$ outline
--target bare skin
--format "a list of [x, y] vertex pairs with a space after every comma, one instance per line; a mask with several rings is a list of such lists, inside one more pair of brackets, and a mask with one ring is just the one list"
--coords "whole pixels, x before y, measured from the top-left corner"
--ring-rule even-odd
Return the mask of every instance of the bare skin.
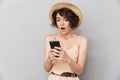
[[[56, 19], [57, 23], [57, 28], [58, 28], [60, 32], [59, 33], [55, 35], [57, 40], [59, 40], [61, 43], [61, 47], [55, 47], [54, 49], [50, 49], [49, 42], [49, 41], [53, 39], [53, 36], [50, 35], [46, 37], [45, 42], [45, 50], [44, 63], [44, 67], [47, 72], [51, 71], [53, 69], [57, 71], [59, 69], [63, 70], [60, 68], [62, 67], [57, 66], [57, 68], [53, 67], [57, 65], [56, 64], [61, 61], [62, 62], [58, 64], [60, 65], [64, 65], [64, 63], [68, 64], [71, 70], [78, 75], [82, 73], [83, 71], [84, 66], [86, 58], [87, 48], [87, 41], [86, 37], [79, 35], [77, 35], [73, 33], [71, 28], [70, 26], [70, 22], [65, 18], [59, 15], [59, 12], [56, 16], [57, 20]], [[74, 59], [71, 57], [75, 55], [74, 54], [70, 54], [70, 53], [66, 51], [68, 50], [74, 46], [77, 44], [78, 46], [78, 53], [79, 55]], [[60, 57], [55, 57], [55, 56], [59, 56]], [[55, 50], [58, 49], [60, 50]]]

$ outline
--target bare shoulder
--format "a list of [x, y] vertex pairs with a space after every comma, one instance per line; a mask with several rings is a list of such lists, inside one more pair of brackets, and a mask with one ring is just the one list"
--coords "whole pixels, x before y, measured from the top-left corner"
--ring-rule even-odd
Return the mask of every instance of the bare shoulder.
[[45, 38], [46, 40], [50, 40], [54, 38], [54, 34], [49, 34], [51, 35], [47, 35]]
[[83, 43], [87, 43], [88, 41], [87, 37], [86, 37], [82, 35], [78, 35], [78, 40], [81, 44], [81, 41]]

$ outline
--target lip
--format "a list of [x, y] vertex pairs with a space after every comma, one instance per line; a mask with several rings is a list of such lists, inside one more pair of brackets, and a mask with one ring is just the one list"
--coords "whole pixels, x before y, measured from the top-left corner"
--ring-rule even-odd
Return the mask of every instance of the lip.
[[60, 33], [65, 33], [67, 31], [64, 29], [60, 31], [62, 32]]
[[61, 31], [65, 31], [67, 29], [65, 27], [61, 27]]
[[59, 28], [62, 30], [63, 30], [67, 29], [64, 27]]
[[65, 29], [61, 29], [61, 31], [65, 31]]

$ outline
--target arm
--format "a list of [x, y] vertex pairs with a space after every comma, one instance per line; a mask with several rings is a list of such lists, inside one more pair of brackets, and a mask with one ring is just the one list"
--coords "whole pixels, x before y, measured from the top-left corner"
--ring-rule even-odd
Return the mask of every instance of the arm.
[[49, 37], [48, 35], [45, 39], [44, 46], [44, 54], [45, 52], [44, 57], [44, 68], [48, 73], [50, 71], [53, 65], [52, 64], [52, 60], [50, 59], [49, 52], [50, 49], [49, 44]]
[[72, 67], [71, 68], [73, 71], [74, 72], [78, 75], [82, 73], [83, 71], [84, 66], [86, 58], [87, 46], [87, 39], [84, 37], [83, 36], [81, 40], [78, 41], [80, 41], [79, 44], [80, 42], [79, 46], [80, 44], [79, 50], [79, 54], [77, 63], [73, 61], [69, 56], [67, 60], [68, 64]]

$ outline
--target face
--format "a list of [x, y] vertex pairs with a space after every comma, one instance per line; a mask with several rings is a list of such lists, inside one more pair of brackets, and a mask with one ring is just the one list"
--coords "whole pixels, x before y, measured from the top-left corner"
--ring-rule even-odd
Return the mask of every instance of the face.
[[72, 31], [71, 27], [70, 26], [70, 22], [64, 17], [59, 15], [61, 14], [57, 13], [56, 17], [56, 21], [58, 29], [59, 29], [61, 34], [66, 34]]

